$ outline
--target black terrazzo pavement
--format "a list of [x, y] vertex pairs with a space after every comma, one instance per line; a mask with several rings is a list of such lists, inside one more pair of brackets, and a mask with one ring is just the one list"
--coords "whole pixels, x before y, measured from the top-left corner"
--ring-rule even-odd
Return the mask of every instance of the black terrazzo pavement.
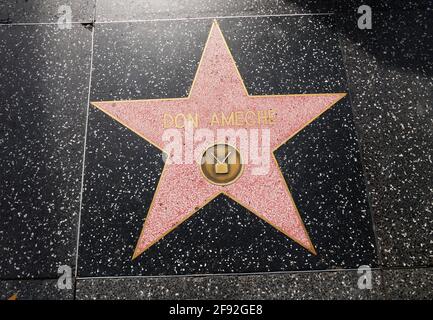
[[4, 300], [12, 298], [15, 295], [16, 300], [72, 300], [74, 297], [74, 290], [59, 289], [57, 285], [57, 280], [0, 280], [0, 300]]
[[8, 10], [7, 19], [2, 18], [4, 17], [0, 13], [0, 23], [56, 23], [64, 15], [64, 11], [61, 10], [61, 6], [67, 6], [71, 8], [72, 18], [72, 22], [81, 22], [90, 23], [94, 21], [95, 11], [95, 0], [2, 0], [0, 4], [0, 10], [7, 6]]
[[75, 259], [75, 245], [78, 219], [86, 109], [90, 64], [91, 32], [79, 24], [68, 30], [59, 30], [53, 25], [31, 25], [33, 26], [0, 27], [0, 51], [3, 58], [0, 88], [1, 105], [0, 118], [2, 123], [1, 132], [1, 167], [2, 177], [0, 193], [0, 201], [2, 225], [0, 229], [1, 255], [0, 272], [1, 278], [20, 278], [49, 277], [57, 274], [58, 265], [65, 264], [73, 266]]
[[164, 299], [192, 300], [197, 299], [237, 299], [254, 300], [267, 299], [284, 300], [293, 299], [297, 300], [310, 299], [324, 300], [341, 299], [348, 300], [359, 299], [428, 300], [432, 299], [433, 272], [431, 268], [424, 269], [378, 270], [372, 270], [372, 290], [362, 290], [358, 288], [358, 273], [354, 271], [291, 273], [280, 274], [192, 277], [182, 277], [105, 279], [84, 279], [77, 282], [76, 298], [89, 300], [112, 299], [137, 299], [141, 300]]
[[[433, 51], [432, 20], [424, 13], [432, 12], [433, 6], [426, 6], [427, 2], [420, 2], [424, 4], [423, 9], [417, 4], [416, 10], [402, 10], [398, 8], [376, 12], [375, 27], [372, 31], [361, 32], [353, 27], [353, 23], [346, 18], [351, 15], [343, 15], [341, 19], [345, 32], [342, 41], [343, 45], [355, 119], [358, 128], [371, 202], [376, 223], [378, 242], [384, 265], [388, 267], [431, 266], [433, 262], [433, 187], [433, 119]], [[412, 8], [408, 4], [403, 8]]]
[[125, 1], [99, 1], [97, 7], [97, 21], [103, 22], [112, 21], [127, 21], [151, 19], [170, 19], [199, 18], [233, 16], [270, 15], [293, 14], [324, 13], [334, 12], [332, 4], [335, 0], [312, 0], [307, 2], [300, 0], [235, 0], [214, 1], [212, 0], [169, 0], [147, 1], [127, 0]]
[[424, 268], [422, 269], [405, 269], [387, 270], [383, 271], [383, 278], [386, 283], [387, 298], [397, 300], [405, 299], [408, 300], [418, 299], [431, 300], [433, 299], [433, 294], [431, 289], [433, 286], [433, 268]]
[[[325, 250], [324, 258], [314, 262], [296, 252], [266, 261], [278, 253], [278, 244], [288, 240], [272, 236], [272, 229], [243, 212], [243, 208], [222, 197], [209, 206], [225, 215], [226, 226], [238, 228], [230, 240], [238, 243], [239, 259], [224, 254], [224, 243], [219, 254], [227, 264], [199, 264], [209, 258], [204, 249], [211, 241], [202, 241], [200, 257], [177, 259], [176, 245], [185, 245], [191, 229], [209, 231], [206, 216], [212, 208], [203, 209], [201, 215], [169, 242], [169, 250], [149, 253], [161, 274], [185, 274], [191, 272], [239, 272], [239, 266], [246, 266], [245, 271], [291, 270], [353, 268], [362, 263], [375, 264], [373, 290], [358, 290], [356, 271], [345, 271], [223, 276], [98, 279], [77, 279], [77, 298], [258, 298], [431, 299], [433, 250], [432, 223], [432, 158], [433, 151], [432, 76], [431, 1], [296, 1], [172, 1], [168, 2], [124, 1], [113, 10], [114, 1], [76, 1], [12, 1], [0, 0], [0, 19], [0, 29], [0, 53], [2, 57], [0, 88], [2, 135], [0, 139], [2, 179], [0, 193], [0, 299], [6, 299], [16, 292], [19, 299], [73, 299], [72, 290], [56, 289], [58, 265], [75, 267], [77, 235], [90, 64], [92, 28], [77, 23], [69, 30], [57, 30], [58, 5], [72, 4], [73, 22], [91, 22], [96, 18], [91, 99], [129, 99], [186, 95], [197, 65], [211, 19], [177, 21], [105, 24], [100, 22], [228, 16], [252, 16], [248, 18], [218, 19], [251, 94], [349, 91], [349, 96], [305, 133], [278, 151], [279, 161], [303, 211], [319, 203], [324, 214], [314, 217], [302, 212], [307, 226]], [[90, 107], [82, 228], [91, 219], [102, 224], [81, 230], [85, 239], [80, 242], [79, 269], [82, 275], [155, 274], [144, 262], [140, 267], [128, 265], [126, 254], [133, 250], [145, 211], [162, 168], [161, 159], [153, 147]], [[345, 173], [333, 171], [328, 159], [334, 159], [343, 169], [355, 163], [355, 176], [362, 180], [361, 166], [365, 174], [371, 214], [367, 210], [366, 197], [360, 181], [342, 184]], [[264, 231], [270, 247], [257, 246], [253, 251], [256, 257], [245, 265], [243, 251], [251, 252], [250, 238], [241, 236], [242, 226], [251, 232]], [[323, 195], [316, 184], [310, 183], [292, 168], [314, 163], [309, 175], [321, 183], [341, 182], [334, 185], [337, 196]], [[373, 6], [373, 31], [357, 30], [357, 9], [361, 3]], [[331, 16], [253, 17], [259, 14], [278, 14], [335, 13]], [[324, 155], [304, 153], [313, 140], [317, 150], [328, 152]], [[355, 199], [362, 202], [356, 207], [342, 205]], [[334, 134], [335, 124], [344, 124], [344, 130]], [[295, 154], [305, 154], [299, 163], [291, 158]], [[356, 237], [361, 244], [344, 240]], [[372, 214], [375, 234], [370, 231]], [[32, 23], [37, 25], [20, 26], [15, 23]], [[214, 222], [216, 232], [224, 229]], [[333, 149], [339, 140], [343, 148]], [[376, 257], [373, 245], [379, 249]], [[163, 47], [150, 44], [165, 43]]]
[[78, 280], [77, 285], [76, 299], [138, 299], [142, 300], [157, 299], [174, 299], [183, 300], [209, 299], [222, 300], [226, 299], [255, 300], [270, 299], [281, 300], [294, 299], [298, 300], [309, 299], [380, 299], [381, 283], [380, 272], [373, 271], [372, 278], [373, 290], [360, 290], [357, 285], [358, 276], [356, 271], [343, 271], [341, 272], [318, 272], [238, 276], [188, 277], [176, 278], [145, 278], [113, 279], [98, 279]]
[[[220, 196], [181, 225], [138, 258], [131, 262], [131, 255], [142, 226], [142, 222], [150, 205], [162, 167], [161, 153], [144, 140], [115, 122], [111, 118], [92, 108], [89, 118], [83, 205], [81, 221], [78, 277], [235, 273], [300, 270], [357, 268], [362, 265], [376, 266], [375, 242], [365, 189], [364, 180], [349, 99], [338, 104], [277, 151], [276, 157], [291, 189], [295, 201], [318, 253], [314, 256], [231, 200]], [[332, 23], [329, 17], [294, 17], [224, 19], [220, 23], [249, 92], [253, 94], [329, 93], [347, 91], [343, 61], [337, 36], [328, 25]], [[211, 20], [179, 22], [145, 22], [103, 26], [96, 29], [92, 101], [121, 99], [186, 96], [194, 76], [205, 40], [210, 29]]]

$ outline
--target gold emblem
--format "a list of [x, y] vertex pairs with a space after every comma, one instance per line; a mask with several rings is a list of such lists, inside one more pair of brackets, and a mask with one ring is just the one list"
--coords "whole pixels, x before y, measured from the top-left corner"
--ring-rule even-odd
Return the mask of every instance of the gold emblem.
[[203, 153], [201, 161], [201, 171], [204, 177], [211, 183], [217, 185], [227, 185], [236, 181], [241, 175], [243, 171], [243, 165], [241, 160], [241, 156], [238, 150], [232, 146], [227, 144], [215, 144], [210, 147]]

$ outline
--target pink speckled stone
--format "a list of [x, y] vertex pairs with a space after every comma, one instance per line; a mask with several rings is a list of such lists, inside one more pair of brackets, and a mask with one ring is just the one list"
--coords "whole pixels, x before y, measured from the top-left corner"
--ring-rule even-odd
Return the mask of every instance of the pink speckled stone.
[[[208, 128], [212, 114], [217, 111], [223, 111], [227, 114], [233, 111], [256, 111], [273, 109], [276, 113], [276, 124], [262, 127], [269, 128], [271, 135], [271, 152], [328, 109], [345, 95], [340, 93], [332, 94], [271, 96], [248, 96], [218, 24], [214, 22], [189, 98], [108, 102], [98, 102], [94, 105], [161, 149], [165, 148], [162, 139], [164, 130], [162, 121], [164, 113], [200, 113], [200, 126]], [[244, 206], [314, 254], [314, 247], [310, 240], [278, 166], [272, 154], [270, 172], [266, 175], [258, 176], [251, 173], [251, 167], [246, 163], [243, 175], [233, 184], [226, 186], [216, 186], [204, 179], [197, 164], [167, 164], [160, 179], [153, 201], [135, 251], [134, 257], [139, 255], [184, 221], [195, 212], [219, 194], [224, 193]], [[212, 129], [219, 129], [216, 125]]]

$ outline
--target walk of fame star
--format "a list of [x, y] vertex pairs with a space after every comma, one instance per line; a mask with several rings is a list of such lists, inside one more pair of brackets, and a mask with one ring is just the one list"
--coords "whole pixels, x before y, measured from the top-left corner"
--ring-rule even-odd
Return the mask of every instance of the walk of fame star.
[[[160, 149], [164, 149], [163, 133], [165, 129], [162, 120], [167, 110], [174, 114], [200, 114], [201, 124], [208, 128], [215, 112], [223, 112], [227, 114], [240, 112], [263, 113], [273, 109], [278, 123], [261, 123], [260, 127], [270, 129], [271, 158], [270, 171], [265, 175], [254, 175], [249, 164], [238, 165], [236, 170], [226, 166], [224, 159], [229, 154], [236, 157], [243, 157], [227, 145], [222, 155], [216, 155], [215, 172], [208, 168], [197, 164], [165, 164], [133, 255], [133, 260], [169, 233], [220, 194], [224, 194], [240, 204], [306, 249], [312, 254], [316, 254], [314, 246], [310, 239], [273, 152], [344, 97], [344, 93], [250, 96], [247, 91], [221, 30], [215, 20], [212, 26], [188, 98], [158, 99], [126, 101], [92, 102], [93, 105]], [[216, 130], [224, 125], [218, 122], [210, 128]], [[225, 180], [224, 175], [231, 174], [233, 170], [237, 171]], [[228, 127], [240, 128], [231, 122]]]

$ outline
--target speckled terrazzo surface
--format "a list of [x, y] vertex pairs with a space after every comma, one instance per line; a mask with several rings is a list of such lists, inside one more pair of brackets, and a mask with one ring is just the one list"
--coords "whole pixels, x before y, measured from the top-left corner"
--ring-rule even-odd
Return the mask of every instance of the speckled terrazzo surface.
[[[345, 32], [342, 43], [345, 52], [349, 81], [353, 96], [353, 109], [359, 129], [359, 134], [364, 156], [363, 162], [365, 167], [372, 208], [375, 214], [378, 240], [384, 264], [392, 267], [428, 265], [433, 264], [433, 235], [431, 225], [433, 217], [433, 191], [431, 182], [433, 178], [433, 119], [433, 79], [433, 37], [431, 32], [432, 22], [422, 12], [432, 12], [432, 5], [428, 6], [425, 0], [424, 6], [416, 5], [413, 10], [390, 9], [377, 12], [377, 25], [374, 31], [363, 33], [352, 28], [347, 15], [341, 18], [344, 24]], [[404, 8], [412, 8], [408, 5]]]
[[83, 138], [85, 127], [85, 106], [87, 102], [86, 95], [90, 65], [91, 32], [80, 25], [66, 31], [60, 31], [54, 25], [37, 26], [0, 26], [0, 50], [2, 54], [2, 75], [4, 80], [0, 84], [1, 107], [0, 118], [2, 123], [1, 146], [1, 168], [2, 176], [0, 196], [1, 209], [0, 248], [1, 261], [0, 274], [2, 278], [24, 278], [56, 276], [58, 266], [62, 264], [74, 265], [76, 233], [78, 220], [83, 150]]
[[185, 18], [216, 17], [222, 16], [267, 15], [334, 12], [331, 3], [335, 0], [314, 0], [306, 2], [299, 0], [286, 1], [272, 0], [265, 1], [257, 0], [226, 0], [222, 1], [202, 0], [170, 0], [148, 1], [128, 1], [128, 5], [120, 6], [112, 6], [118, 1], [102, 1], [98, 4], [97, 11], [97, 21], [122, 21], [148, 19]]
[[96, 6], [95, 8], [96, 0], [13, 0], [2, 0], [0, 4], [0, 10], [4, 12], [0, 15], [0, 23], [38, 23], [57, 22], [64, 12], [61, 6], [67, 6], [71, 8], [71, 17], [73, 22], [83, 22], [88, 23], [94, 20]]
[[[432, 9], [427, 1], [371, 4], [375, 14], [374, 29], [370, 31], [356, 29], [357, 1], [285, 1], [174, 1], [167, 2], [125, 1], [113, 11], [114, 1], [72, 1], [73, 24], [71, 29], [59, 30], [56, 25], [60, 1], [0, 3], [0, 52], [3, 57], [0, 86], [2, 134], [0, 141], [1, 154], [0, 299], [6, 299], [14, 294], [23, 299], [168, 299], [172, 298], [309, 299], [431, 299], [433, 251], [432, 229], [433, 81], [431, 21], [427, 18]], [[187, 97], [214, 17], [216, 17], [249, 93], [253, 95], [325, 93], [348, 92], [346, 97], [274, 153], [317, 253], [314, 256], [227, 196], [219, 196], [135, 260], [131, 258], [163, 168], [161, 151], [87, 102], [94, 101]], [[71, 290], [57, 289], [57, 267], [68, 264], [78, 275]], [[358, 290], [356, 268], [366, 264], [373, 268], [373, 290]], [[96, 25], [81, 25], [94, 20]], [[309, 13], [332, 13], [314, 16]]]
[[57, 280], [13, 280], [3, 281], [0, 281], [0, 299], [3, 300], [9, 299], [24, 300], [70, 300], [74, 298], [74, 290], [62, 290], [57, 287]]
[[[157, 162], [161, 152], [134, 133], [126, 135], [123, 127], [94, 107], [90, 110], [79, 257], [78, 276], [163, 275], [251, 272], [340, 268], [356, 268], [361, 265], [376, 266], [375, 246], [370, 213], [368, 207], [354, 126], [349, 103], [347, 99], [339, 102], [276, 152], [276, 157], [292, 191], [293, 197], [318, 252], [315, 256], [252, 215], [244, 208], [235, 202], [219, 196], [131, 263], [131, 249], [140, 233], [144, 215], [149, 209], [154, 192], [146, 192], [146, 188], [155, 188], [162, 165]], [[253, 94], [339, 93], [347, 91], [343, 62], [336, 35], [325, 27], [331, 21], [329, 17], [308, 17], [295, 17], [236, 19], [225, 19], [219, 23], [236, 60], [248, 90]], [[123, 25], [111, 25], [96, 32], [93, 80], [96, 84], [91, 96], [91, 101], [101, 101], [97, 106], [109, 114], [119, 112], [114, 118], [129, 121], [126, 113], [128, 104], [104, 104], [103, 100], [111, 100], [107, 94], [118, 98], [125, 87], [124, 82], [131, 83], [136, 91], [123, 95], [123, 100], [142, 97], [148, 86], [158, 86], [153, 98], [176, 97], [181, 92], [188, 91], [194, 76], [188, 67], [195, 70], [199, 60], [186, 55], [180, 62], [175, 55], [205, 45], [195, 39], [205, 39], [211, 28], [211, 20], [182, 22], [181, 27], [172, 28], [173, 22], [146, 22]], [[132, 155], [154, 159], [137, 163], [135, 171], [128, 169], [130, 160], [124, 163], [125, 154]], [[141, 117], [138, 113], [126, 125], [135, 132], [146, 134], [139, 126], [147, 121], [135, 121]], [[258, 81], [259, 74], [242, 73], [251, 64], [258, 65], [267, 80]], [[228, 193], [239, 192], [244, 187], [246, 194], [252, 191], [240, 181], [227, 188]], [[159, 88], [160, 77], [175, 77], [176, 85]], [[273, 72], [275, 59], [283, 61], [290, 55], [290, 60], [282, 63], [285, 72]], [[158, 123], [147, 135], [151, 141], [158, 144]], [[166, 216], [161, 208], [149, 221], [155, 225]], [[200, 86], [204, 78], [199, 74], [195, 83], [202, 96], [207, 91]], [[240, 100], [222, 110], [235, 110], [237, 103], [249, 104], [253, 108], [250, 102]], [[272, 62], [263, 50], [252, 50], [253, 47], [266, 47], [272, 54]], [[165, 209], [173, 200], [156, 198]], [[170, 107], [178, 112], [184, 110], [169, 101]], [[149, 110], [148, 117], [158, 121], [159, 117]], [[197, 106], [197, 112], [207, 113], [205, 107]], [[173, 177], [169, 180], [177, 184], [183, 182]], [[254, 191], [256, 197], [265, 201], [265, 197]], [[140, 82], [142, 76], [149, 77], [149, 82]], [[277, 183], [271, 182], [274, 186], [273, 193], [278, 193]], [[295, 37], [290, 33], [291, 29], [299, 30]], [[249, 47], [237, 51], [249, 40]], [[130, 194], [130, 185], [139, 187]], [[178, 206], [187, 208], [181, 198]], [[297, 83], [283, 88], [282, 83]], [[235, 100], [237, 91], [228, 96]], [[157, 54], [168, 50], [168, 56]], [[291, 124], [288, 119], [279, 126]], [[145, 71], [140, 77], [137, 68]], [[217, 49], [212, 40], [209, 47]], [[117, 225], [129, 226], [120, 230]], [[149, 42], [156, 45], [142, 47]], [[155, 57], [163, 62], [155, 64]], [[205, 193], [205, 186], [197, 194]], [[176, 72], [163, 72], [175, 68]], [[263, 35], [249, 38], [251, 34]], [[157, 232], [154, 227], [147, 232]], [[113, 34], [113, 27], [120, 31]], [[118, 259], [111, 259], [115, 252]], [[221, 68], [227, 68], [220, 60]], [[253, 200], [244, 200], [251, 205]], [[140, 49], [134, 49], [136, 43]]]
[[[77, 299], [205, 299], [239, 299], [243, 300], [268, 299], [275, 299], [279, 300], [292, 299], [300, 300], [305, 299], [380, 299], [381, 278], [378, 272], [373, 272], [372, 280], [374, 285], [372, 290], [358, 290], [357, 285], [358, 277], [356, 272], [349, 271], [331, 272], [297, 273], [280, 275], [276, 274], [241, 276], [188, 277], [179, 278], [176, 282], [169, 278], [148, 278], [119, 280], [115, 279], [97, 280], [79, 280], [77, 286]], [[326, 288], [325, 283], [336, 283], [332, 288]], [[321, 283], [325, 285], [316, 285]]]

